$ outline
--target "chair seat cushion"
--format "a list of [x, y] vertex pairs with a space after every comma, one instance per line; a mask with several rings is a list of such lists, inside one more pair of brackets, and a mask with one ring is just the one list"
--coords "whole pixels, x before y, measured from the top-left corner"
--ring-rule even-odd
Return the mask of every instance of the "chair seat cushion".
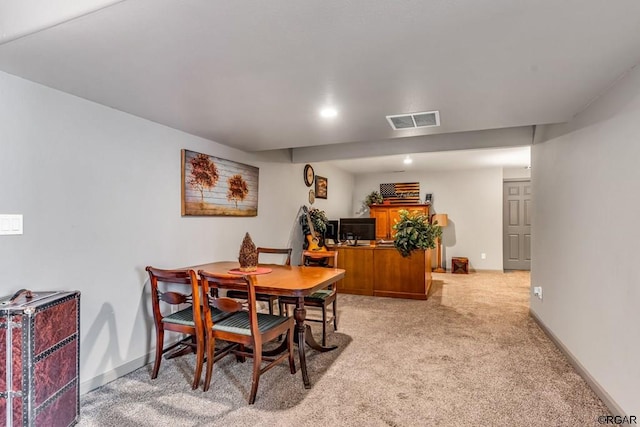
[[[177, 312], [171, 314], [163, 318], [161, 322], [169, 323], [185, 325], [190, 326], [195, 326], [193, 319], [193, 307], [189, 307], [184, 309]], [[213, 323], [219, 321], [228, 316], [230, 314], [210, 306]]]
[[[213, 330], [222, 331], [249, 336], [251, 335], [249, 317], [247, 312], [242, 311], [235, 313], [223, 320], [214, 323]], [[278, 316], [262, 313], [257, 313], [258, 325], [260, 332], [263, 333], [287, 321], [287, 317]]]
[[320, 290], [310, 295], [305, 297], [305, 301], [323, 302], [326, 299], [334, 294], [334, 290], [325, 289], [324, 290]]
[[162, 322], [166, 323], [181, 324], [181, 325], [194, 326], [193, 311], [192, 307], [188, 307], [188, 308], [178, 311], [167, 316], [162, 319]]

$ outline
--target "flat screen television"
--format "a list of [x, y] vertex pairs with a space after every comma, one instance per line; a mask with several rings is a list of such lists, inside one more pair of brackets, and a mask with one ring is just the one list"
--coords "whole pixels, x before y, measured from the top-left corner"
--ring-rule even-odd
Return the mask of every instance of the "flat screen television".
[[351, 244], [356, 245], [358, 241], [369, 240], [375, 240], [376, 222], [376, 218], [341, 218], [339, 224], [339, 239], [342, 241], [349, 241]]

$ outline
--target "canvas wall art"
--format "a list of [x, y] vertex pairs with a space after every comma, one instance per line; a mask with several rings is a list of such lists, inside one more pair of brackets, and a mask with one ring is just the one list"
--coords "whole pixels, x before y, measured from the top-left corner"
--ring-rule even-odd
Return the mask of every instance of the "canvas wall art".
[[182, 154], [182, 216], [257, 216], [258, 200], [258, 188], [259, 168], [205, 154], [183, 149]]

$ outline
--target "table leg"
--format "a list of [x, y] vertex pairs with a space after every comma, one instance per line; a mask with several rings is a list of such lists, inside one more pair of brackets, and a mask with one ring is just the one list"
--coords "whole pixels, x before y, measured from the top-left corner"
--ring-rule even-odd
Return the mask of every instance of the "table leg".
[[333, 350], [337, 348], [337, 345], [327, 346], [323, 346], [317, 342], [313, 336], [311, 331], [311, 327], [308, 324], [304, 326], [306, 326], [307, 332], [305, 337], [305, 341], [307, 345], [308, 345], [312, 348], [320, 352], [325, 352]]
[[299, 358], [303, 381], [305, 388], [311, 388], [311, 384], [309, 378], [306, 363], [305, 347], [304, 343], [306, 342], [305, 335], [312, 335], [310, 334], [306, 334], [306, 328], [304, 322], [306, 315], [306, 310], [304, 307], [304, 297], [298, 297], [296, 307], [294, 310], [294, 318], [296, 322], [296, 333], [298, 344]]

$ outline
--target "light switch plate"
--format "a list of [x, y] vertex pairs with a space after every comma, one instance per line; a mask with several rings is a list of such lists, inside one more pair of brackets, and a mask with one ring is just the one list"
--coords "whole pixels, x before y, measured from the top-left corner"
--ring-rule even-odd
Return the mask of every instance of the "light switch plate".
[[23, 234], [23, 215], [19, 214], [0, 214], [0, 235], [19, 235]]

